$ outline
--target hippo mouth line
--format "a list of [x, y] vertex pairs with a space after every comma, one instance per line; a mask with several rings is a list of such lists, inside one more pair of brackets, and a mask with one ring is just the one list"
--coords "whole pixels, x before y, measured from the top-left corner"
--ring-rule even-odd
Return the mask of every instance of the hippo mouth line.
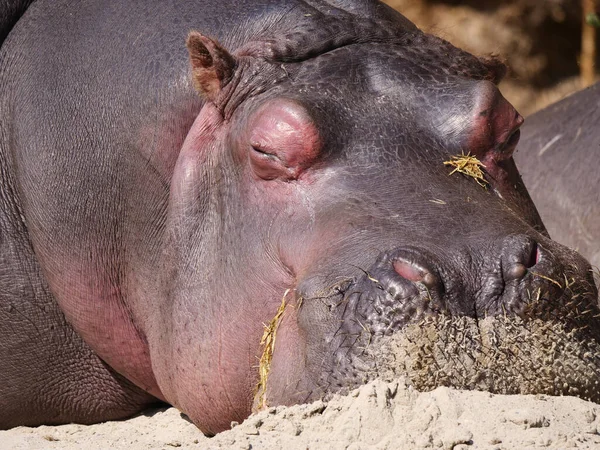
[[364, 270], [363, 276], [344, 279], [329, 287], [326, 295], [300, 299], [300, 308], [308, 308], [313, 301], [325, 302], [341, 325], [323, 340], [328, 346], [330, 358], [320, 380], [315, 383], [325, 398], [336, 392], [346, 392], [376, 378], [387, 380], [402, 377], [419, 390], [426, 391], [440, 386], [481, 390], [502, 394], [529, 394], [574, 395], [600, 403], [600, 310], [593, 300], [592, 289], [588, 291], [584, 282], [576, 282], [573, 274], [565, 273], [559, 290], [555, 284], [559, 281], [534, 273], [530, 275], [535, 281], [532, 291], [525, 292], [518, 298], [525, 303], [522, 308], [496, 309], [490, 314], [477, 315], [477, 311], [457, 311], [447, 306], [458, 302], [432, 296], [428, 278], [410, 282], [421, 295], [415, 298], [398, 296], [398, 291], [385, 286], [385, 281]]

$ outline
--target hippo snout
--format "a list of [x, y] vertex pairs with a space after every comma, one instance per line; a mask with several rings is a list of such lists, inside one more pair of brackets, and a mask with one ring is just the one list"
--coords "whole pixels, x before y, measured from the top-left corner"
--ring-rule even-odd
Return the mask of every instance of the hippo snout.
[[479, 318], [508, 314], [513, 314], [522, 318], [541, 313], [540, 309], [553, 310], [558, 307], [547, 300], [545, 306], [536, 305], [543, 299], [560, 299], [574, 285], [592, 287], [589, 278], [589, 265], [575, 253], [554, 244], [541, 244], [531, 237], [523, 234], [508, 236], [478, 252], [465, 248], [441, 255], [425, 249], [405, 247], [383, 252], [376, 261], [347, 291], [347, 300], [357, 305], [353, 307], [362, 317], [362, 325], [368, 324], [373, 333], [391, 334], [410, 322], [441, 313]]
[[[499, 393], [523, 393], [574, 394], [600, 401], [598, 366], [600, 350], [600, 310], [589, 264], [576, 253], [542, 237], [537, 238], [524, 234], [513, 234], [500, 238], [475, 252], [473, 248], [443, 252], [419, 247], [401, 247], [382, 252], [371, 266], [352, 279], [346, 278], [324, 297], [304, 299], [298, 317], [316, 317], [310, 308], [326, 303], [335, 328], [325, 340], [313, 343], [308, 336], [308, 347], [319, 348], [319, 361], [330, 361], [322, 366], [322, 379], [316, 382], [323, 390], [351, 388], [375, 377], [406, 376], [418, 389], [428, 389], [443, 385], [459, 388], [483, 389]], [[498, 373], [498, 363], [504, 368]]]

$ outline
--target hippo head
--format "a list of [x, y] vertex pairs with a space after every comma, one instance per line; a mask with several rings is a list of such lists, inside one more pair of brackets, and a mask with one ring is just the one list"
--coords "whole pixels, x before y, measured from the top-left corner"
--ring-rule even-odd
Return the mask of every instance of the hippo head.
[[[206, 100], [183, 145], [172, 179], [167, 227], [169, 231], [154, 321], [147, 334], [156, 379], [166, 399], [184, 411], [204, 432], [215, 433], [246, 417], [254, 407], [304, 402], [353, 388], [373, 378], [404, 376], [419, 390], [441, 385], [506, 393], [575, 394], [599, 401], [599, 310], [590, 266], [582, 257], [548, 238], [511, 158], [523, 120], [495, 87], [505, 70], [499, 62], [477, 58], [417, 29], [407, 19], [379, 4], [361, 3], [361, 7], [302, 7], [248, 26], [243, 44], [234, 49], [193, 31], [188, 41], [194, 84]], [[476, 180], [444, 164], [458, 155], [471, 155], [471, 163], [483, 170], [483, 179]]]

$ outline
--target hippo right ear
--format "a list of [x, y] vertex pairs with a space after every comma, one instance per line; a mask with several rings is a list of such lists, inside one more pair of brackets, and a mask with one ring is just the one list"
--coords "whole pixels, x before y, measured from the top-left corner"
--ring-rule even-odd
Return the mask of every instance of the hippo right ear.
[[207, 37], [196, 31], [189, 32], [186, 44], [188, 49], [192, 71], [192, 80], [197, 91], [209, 101], [214, 101], [222, 89], [232, 78], [236, 65], [234, 57], [217, 42], [211, 38]]

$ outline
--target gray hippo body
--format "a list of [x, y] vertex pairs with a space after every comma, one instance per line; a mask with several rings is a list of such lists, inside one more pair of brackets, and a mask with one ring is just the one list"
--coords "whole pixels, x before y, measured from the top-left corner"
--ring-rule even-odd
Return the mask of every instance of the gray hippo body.
[[[404, 374], [420, 389], [444, 385], [504, 392], [573, 393], [597, 400], [599, 323], [596, 291], [586, 262], [580, 256], [549, 239], [511, 159], [522, 119], [494, 87], [505, 71], [498, 62], [476, 58], [418, 30], [400, 14], [375, 1], [199, 1], [129, 2], [38, 0], [29, 7], [3, 42], [0, 59], [0, 427], [76, 421], [85, 423], [126, 417], [161, 399], [180, 408], [206, 433], [215, 433], [244, 418], [255, 408], [308, 401], [354, 387], [376, 376]], [[483, 166], [485, 183], [456, 173], [443, 164], [462, 152], [476, 156]], [[414, 346], [411, 363], [387, 349]], [[432, 341], [412, 340], [407, 330], [422, 330]], [[558, 347], [561, 360], [546, 353]]]
[[552, 238], [580, 252], [597, 268], [600, 264], [600, 84], [596, 84], [546, 108], [528, 118], [522, 130], [522, 138], [514, 156], [525, 183]]

